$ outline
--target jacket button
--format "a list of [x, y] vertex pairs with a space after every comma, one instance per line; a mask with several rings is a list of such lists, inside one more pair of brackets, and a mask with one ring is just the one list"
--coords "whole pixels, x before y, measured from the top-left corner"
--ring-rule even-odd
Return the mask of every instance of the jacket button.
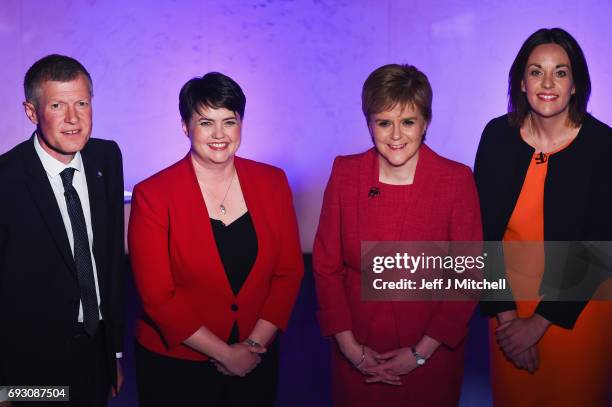
[[231, 310], [235, 312], [238, 311], [239, 308], [237, 304], [232, 304], [230, 308]]

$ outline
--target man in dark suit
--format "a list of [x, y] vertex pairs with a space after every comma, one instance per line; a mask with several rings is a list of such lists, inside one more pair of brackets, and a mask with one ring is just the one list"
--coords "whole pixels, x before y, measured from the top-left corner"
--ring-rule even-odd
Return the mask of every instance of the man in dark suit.
[[[92, 127], [92, 84], [90, 75], [78, 61], [66, 56], [50, 55], [36, 62], [26, 73], [24, 84], [26, 100], [24, 106], [27, 117], [36, 127], [33, 136], [0, 157], [0, 301], [0, 386], [30, 385], [45, 386], [55, 385], [70, 386], [70, 406], [106, 406], [109, 395], [118, 391], [123, 380], [119, 361], [122, 350], [123, 321], [122, 308], [124, 256], [123, 183], [121, 153], [115, 142], [90, 138]], [[45, 405], [34, 401], [33, 406]]]

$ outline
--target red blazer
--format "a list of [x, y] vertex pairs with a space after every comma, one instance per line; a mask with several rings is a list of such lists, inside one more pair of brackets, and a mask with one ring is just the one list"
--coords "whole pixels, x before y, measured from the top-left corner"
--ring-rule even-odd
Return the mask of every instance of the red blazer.
[[[367, 196], [371, 188], [378, 185], [379, 162], [375, 148], [361, 154], [337, 157], [325, 192], [319, 225], [313, 248], [313, 263], [319, 306], [318, 319], [324, 336], [352, 329], [358, 342], [368, 344], [368, 340], [381, 333], [371, 332], [370, 322], [382, 303], [361, 301], [360, 262], [360, 241], [470, 241], [483, 239], [478, 199], [471, 171], [468, 167], [441, 157], [423, 144], [420, 149], [411, 199], [404, 208], [396, 208], [405, 212], [399, 236], [388, 231], [395, 230], [376, 207], [378, 201]], [[387, 318], [394, 318], [398, 336], [397, 341], [402, 346], [413, 346], [425, 333], [451, 348], [458, 347], [467, 332], [467, 327], [476, 302], [433, 302], [392, 302], [393, 313]]]
[[222, 340], [228, 340], [234, 321], [238, 324], [241, 340], [245, 340], [260, 317], [282, 329], [286, 328], [303, 273], [303, 264], [296, 219], [290, 189], [284, 172], [277, 168], [235, 156], [235, 167], [258, 239], [258, 250], [255, 263], [238, 296], [234, 296], [217, 250], [208, 214], [189, 154], [185, 158], [137, 185], [133, 193], [128, 239], [131, 261], [135, 279], [143, 304], [144, 316], [138, 321], [136, 337], [140, 344], [153, 351], [171, 357], [195, 360], [207, 360], [206, 356], [181, 343], [204, 325]]

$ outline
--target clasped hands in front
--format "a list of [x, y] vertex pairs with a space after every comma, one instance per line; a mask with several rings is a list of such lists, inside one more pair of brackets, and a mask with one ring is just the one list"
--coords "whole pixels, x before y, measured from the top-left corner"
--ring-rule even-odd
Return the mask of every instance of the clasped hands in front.
[[218, 371], [226, 375], [243, 377], [249, 373], [261, 362], [261, 357], [258, 355], [265, 353], [267, 349], [260, 345], [252, 346], [245, 343], [235, 343], [228, 346], [222, 357], [217, 360], [215, 359], [210, 359]]
[[412, 353], [412, 349], [408, 347], [400, 348], [384, 353], [379, 353], [366, 346], [354, 343], [341, 350], [344, 355], [353, 365], [358, 370], [364, 375], [369, 376], [365, 381], [368, 383], [384, 383], [392, 385], [401, 385], [401, 376], [409, 373], [413, 370], [418, 367], [416, 359]]
[[540, 340], [550, 325], [550, 322], [543, 317], [536, 313], [526, 318], [518, 317], [515, 311], [507, 311], [498, 315], [499, 325], [495, 331], [497, 343], [504, 354], [517, 368], [526, 370], [532, 373], [538, 369], [539, 365], [539, 358], [537, 344]]

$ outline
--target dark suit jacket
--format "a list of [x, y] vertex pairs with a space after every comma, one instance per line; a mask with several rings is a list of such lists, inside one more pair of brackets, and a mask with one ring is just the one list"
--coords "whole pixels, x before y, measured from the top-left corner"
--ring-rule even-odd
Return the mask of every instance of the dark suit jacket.
[[[612, 189], [610, 179], [612, 172], [612, 129], [588, 114], [576, 138], [569, 146], [549, 157], [544, 193], [544, 239], [548, 241], [612, 241]], [[509, 127], [507, 114], [490, 121], [484, 129], [477, 152], [474, 170], [481, 205], [484, 240], [497, 242], [502, 239], [520, 193], [534, 150], [520, 138], [519, 128]], [[571, 265], [564, 267], [552, 267], [559, 264], [558, 255], [553, 256], [547, 251], [545, 272], [541, 292], [545, 296], [535, 311], [550, 321], [565, 328], [572, 328], [587, 301], [547, 301], [549, 296], [544, 287], [563, 286], [587, 278], [585, 269]], [[481, 302], [481, 311], [490, 315], [516, 308], [509, 288], [504, 302]], [[499, 266], [490, 271], [495, 277], [504, 275], [503, 258], [496, 262], [490, 257], [489, 262]], [[584, 294], [593, 293], [599, 281], [589, 282]]]
[[129, 227], [129, 252], [135, 279], [142, 300], [145, 316], [137, 324], [137, 340], [148, 349], [167, 356], [185, 359], [203, 360], [207, 357], [181, 343], [204, 325], [222, 340], [228, 340], [233, 323], [237, 321], [241, 341], [247, 338], [259, 317], [285, 330], [298, 291], [303, 273], [303, 264], [299, 241], [298, 229], [289, 186], [284, 172], [275, 167], [238, 157], [234, 161], [243, 194], [257, 234], [258, 248], [256, 260], [248, 277], [237, 296], [232, 291], [218, 253], [208, 213], [195, 174], [189, 153], [185, 158], [137, 185], [134, 190]]
[[[0, 157], [0, 184], [2, 188], [0, 205], [0, 384], [67, 384], [67, 378], [58, 376], [57, 367], [67, 363], [78, 314], [80, 296], [75, 266], [66, 231], [51, 185], [30, 139], [18, 145]], [[97, 269], [102, 316], [105, 322], [108, 364], [114, 382], [116, 352], [122, 351], [123, 322], [122, 296], [125, 259], [124, 244], [123, 180], [121, 154], [115, 142], [90, 139], [81, 152], [88, 186], [94, 242], [93, 249]]]

